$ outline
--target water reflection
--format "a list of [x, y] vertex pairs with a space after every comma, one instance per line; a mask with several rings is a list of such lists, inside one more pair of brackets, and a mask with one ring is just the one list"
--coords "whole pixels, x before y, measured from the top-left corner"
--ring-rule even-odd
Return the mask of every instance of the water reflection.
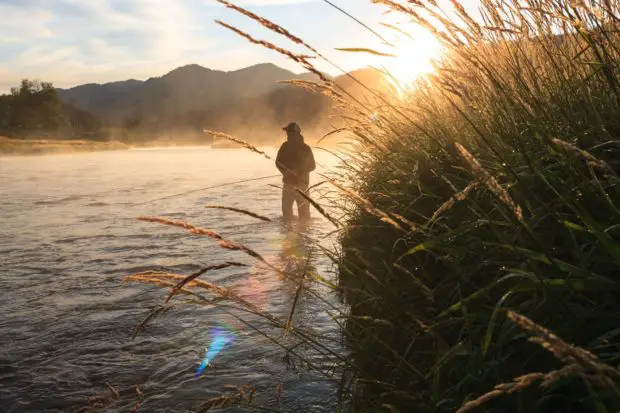
[[296, 284], [303, 278], [313, 271], [315, 271], [314, 258], [316, 255], [316, 246], [311, 237], [312, 231], [312, 227], [310, 222], [299, 221], [282, 227], [281, 234], [284, 235], [278, 257], [279, 264], [286, 275], [280, 275], [281, 278], [286, 279]]
[[[205, 213], [204, 204], [217, 200], [228, 205], [252, 205], [252, 211], [265, 216], [278, 215], [280, 195], [267, 186], [250, 183], [167, 200], [134, 208], [126, 207], [145, 200], [214, 184], [273, 173], [273, 164], [239, 150], [169, 149], [62, 156], [41, 156], [34, 163], [18, 159], [2, 159], [1, 175], [12, 179], [3, 180], [0, 214], [4, 219], [0, 239], [3, 269], [0, 293], [0, 411], [23, 412], [65, 412], [88, 403], [89, 395], [107, 394], [111, 404], [100, 411], [129, 412], [136, 404], [136, 383], [144, 394], [139, 411], [151, 412], [190, 411], [210, 396], [217, 396], [222, 385], [250, 383], [273, 393], [273, 377], [283, 381], [282, 411], [309, 411], [305, 406], [319, 403], [327, 405], [326, 395], [334, 395], [338, 388], [307, 374], [302, 376], [288, 371], [280, 349], [250, 326], [259, 328], [277, 339], [282, 335], [261, 316], [245, 311], [235, 311], [235, 303], [223, 301], [212, 307], [184, 306], [184, 297], [176, 297], [174, 309], [153, 321], [131, 342], [131, 335], [153, 306], [160, 305], [170, 290], [135, 284], [120, 284], [125, 275], [146, 270], [163, 270], [187, 274], [202, 266], [233, 260], [255, 265], [255, 261], [241, 253], [223, 250], [209, 240], [194, 238], [174, 228], [162, 228], [135, 221], [136, 215], [165, 215], [214, 228], [237, 242], [244, 243], [264, 256], [267, 261], [296, 274], [303, 274], [304, 261], [292, 257], [311, 257], [311, 264], [323, 272], [330, 262], [321, 254], [311, 252], [313, 246], [277, 221], [257, 224], [253, 218], [233, 214], [217, 216]], [[268, 268], [258, 266], [209, 272], [201, 279], [234, 290], [271, 315], [286, 320], [299, 283]], [[332, 320], [321, 313], [316, 295], [303, 294], [293, 324], [315, 329], [325, 336], [337, 330]], [[212, 341], [211, 329], [220, 327], [236, 333], [235, 341], [215, 357], [213, 370], [206, 368], [197, 381], [192, 378]], [[316, 219], [308, 235], [317, 239], [330, 228], [324, 220]], [[113, 385], [121, 395], [117, 399], [105, 383]], [[319, 291], [317, 284], [307, 281], [306, 287]], [[225, 310], [242, 317], [247, 324], [229, 315]]]
[[314, 242], [310, 238], [312, 228], [310, 223], [297, 222], [285, 224], [278, 222], [278, 230], [272, 232], [273, 237], [270, 246], [270, 250], [263, 255], [269, 265], [257, 261], [247, 275], [237, 280], [233, 285], [233, 290], [238, 296], [262, 312], [272, 305], [272, 297], [268, 294], [275, 283], [284, 294], [286, 301], [292, 300], [302, 280], [308, 279], [310, 273], [316, 270], [314, 260], [316, 254]]
[[308, 223], [297, 222], [295, 225], [290, 224], [283, 226], [281, 232], [284, 236], [279, 256], [279, 260], [282, 267], [285, 272], [295, 278], [303, 276], [306, 264], [311, 260], [311, 246], [307, 239], [310, 227]]
[[299, 327], [311, 315], [307, 313], [307, 298], [306, 290], [311, 287], [312, 278], [311, 274], [316, 271], [315, 261], [316, 253], [316, 246], [311, 238], [312, 230], [311, 223], [295, 222], [282, 227], [281, 233], [284, 237], [277, 257], [279, 266], [283, 271], [279, 276], [281, 283], [280, 290], [286, 294], [286, 302], [283, 308], [283, 317], [288, 318], [291, 308], [295, 307], [294, 316], [294, 324]]

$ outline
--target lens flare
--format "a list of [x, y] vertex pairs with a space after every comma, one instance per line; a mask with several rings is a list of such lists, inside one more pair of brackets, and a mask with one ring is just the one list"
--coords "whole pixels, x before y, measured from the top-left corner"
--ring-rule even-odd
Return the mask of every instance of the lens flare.
[[211, 362], [216, 356], [219, 353], [229, 344], [234, 340], [234, 334], [222, 328], [214, 328], [212, 331], [212, 339], [209, 347], [207, 348], [206, 353], [204, 358], [200, 364], [196, 372], [195, 377], [196, 378], [209, 366]]

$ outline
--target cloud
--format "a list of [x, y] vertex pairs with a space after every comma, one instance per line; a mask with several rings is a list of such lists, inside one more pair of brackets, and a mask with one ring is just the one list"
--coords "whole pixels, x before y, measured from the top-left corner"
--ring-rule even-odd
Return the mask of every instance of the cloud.
[[[299, 72], [300, 67], [274, 52], [248, 43], [234, 34], [213, 23], [213, 19], [222, 19], [247, 31], [258, 37], [295, 50], [299, 47], [212, 0], [0, 0], [0, 15], [4, 16], [0, 29], [0, 93], [7, 91], [9, 85], [17, 85], [23, 76], [53, 82], [56, 86], [65, 87], [91, 82], [103, 82], [133, 78], [142, 79], [163, 74], [181, 65], [196, 63], [215, 69], [230, 70], [268, 61]], [[364, 57], [348, 54], [334, 54], [333, 47], [372, 46], [377, 40], [349, 19], [320, 0], [232, 0], [251, 9], [261, 8], [258, 13], [286, 27], [322, 51], [348, 70], [358, 66]], [[337, 0], [337, 4], [376, 28], [375, 20], [382, 18], [383, 9], [364, 0]]]
[[255, 5], [259, 6], [274, 5], [285, 5], [305, 3], [315, 2], [319, 0], [242, 0], [235, 2], [235, 4], [242, 5]]
[[66, 47], [49, 49], [44, 46], [33, 46], [20, 54], [13, 62], [21, 66], [25, 66], [40, 67], [65, 60], [75, 54], [76, 50], [74, 47]]
[[193, 3], [188, 1], [146, 0], [137, 0], [122, 3], [118, 1], [108, 0], [90, 0], [86, 3], [82, 0], [65, 0], [65, 4], [69, 4], [81, 12], [80, 21], [73, 21], [69, 31], [74, 33], [79, 30], [89, 39], [94, 33], [98, 37], [111, 39], [108, 46], [130, 49], [139, 57], [158, 59], [165, 57], [177, 57], [187, 50], [191, 42], [189, 34], [196, 25], [187, 6]]
[[17, 3], [8, 2], [0, 2], [0, 13], [3, 17], [2, 25], [0, 25], [0, 39], [4, 40], [9, 39], [14, 42], [50, 37], [52, 34], [46, 26], [52, 18], [52, 14], [49, 10], [34, 9], [23, 7]]
[[[296, 4], [317, 2], [321, 0], [232, 0], [228, 0], [236, 4], [242, 6], [262, 6], [285, 5], [292, 5]], [[216, 0], [207, 0], [213, 2], [211, 3], [216, 3]]]
[[[94, 80], [99, 81], [159, 74], [158, 70], [168, 70], [192, 60], [192, 55], [205, 52], [210, 43], [207, 37], [198, 35], [205, 22], [200, 22], [191, 12], [201, 0], [134, 0], [130, 2], [119, 0], [4, 0], [0, 5], [0, 12], [5, 18], [0, 30], [0, 67], [4, 67], [1, 82], [5, 93], [7, 83], [17, 84], [22, 77], [34, 77], [52, 81], [60, 86]], [[108, 73], [115, 73], [113, 78], [109, 79]]]

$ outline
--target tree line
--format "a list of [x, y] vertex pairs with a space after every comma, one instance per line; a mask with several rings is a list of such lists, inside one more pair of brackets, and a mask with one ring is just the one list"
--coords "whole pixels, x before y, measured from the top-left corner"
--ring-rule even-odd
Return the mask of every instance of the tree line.
[[64, 103], [60, 99], [56, 90], [51, 82], [43, 82], [36, 80], [23, 79], [20, 85], [12, 88], [9, 94], [0, 95], [0, 135], [16, 138], [62, 138], [69, 139], [74, 138], [105, 139], [107, 134], [103, 122], [92, 114]]
[[288, 86], [263, 95], [222, 103], [210, 108], [200, 106], [174, 108], [164, 99], [155, 99], [145, 102], [137, 102], [130, 113], [125, 112], [116, 117], [109, 116], [101, 118], [88, 111], [63, 102], [52, 83], [37, 80], [23, 79], [18, 87], [14, 87], [8, 94], [0, 95], [0, 136], [20, 138], [118, 140], [129, 143], [147, 142], [157, 138], [166, 137], [176, 140], [194, 140], [207, 143], [211, 139], [203, 133], [203, 128], [214, 129], [233, 134], [242, 134], [244, 138], [254, 142], [266, 141], [275, 138], [267, 133], [274, 130], [274, 125], [284, 125], [292, 118], [303, 124], [306, 130], [326, 128], [331, 121], [328, 116], [331, 108], [329, 100], [325, 96], [309, 93], [296, 87]]

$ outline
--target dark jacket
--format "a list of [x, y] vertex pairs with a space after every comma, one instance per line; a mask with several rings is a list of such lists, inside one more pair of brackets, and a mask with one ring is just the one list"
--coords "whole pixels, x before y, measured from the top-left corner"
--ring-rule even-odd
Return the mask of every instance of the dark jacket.
[[289, 135], [287, 141], [282, 144], [278, 152], [276, 160], [276, 166], [283, 175], [283, 182], [289, 184], [299, 184], [308, 185], [309, 181], [309, 172], [313, 171], [316, 166], [311, 147], [304, 143], [302, 135]]

